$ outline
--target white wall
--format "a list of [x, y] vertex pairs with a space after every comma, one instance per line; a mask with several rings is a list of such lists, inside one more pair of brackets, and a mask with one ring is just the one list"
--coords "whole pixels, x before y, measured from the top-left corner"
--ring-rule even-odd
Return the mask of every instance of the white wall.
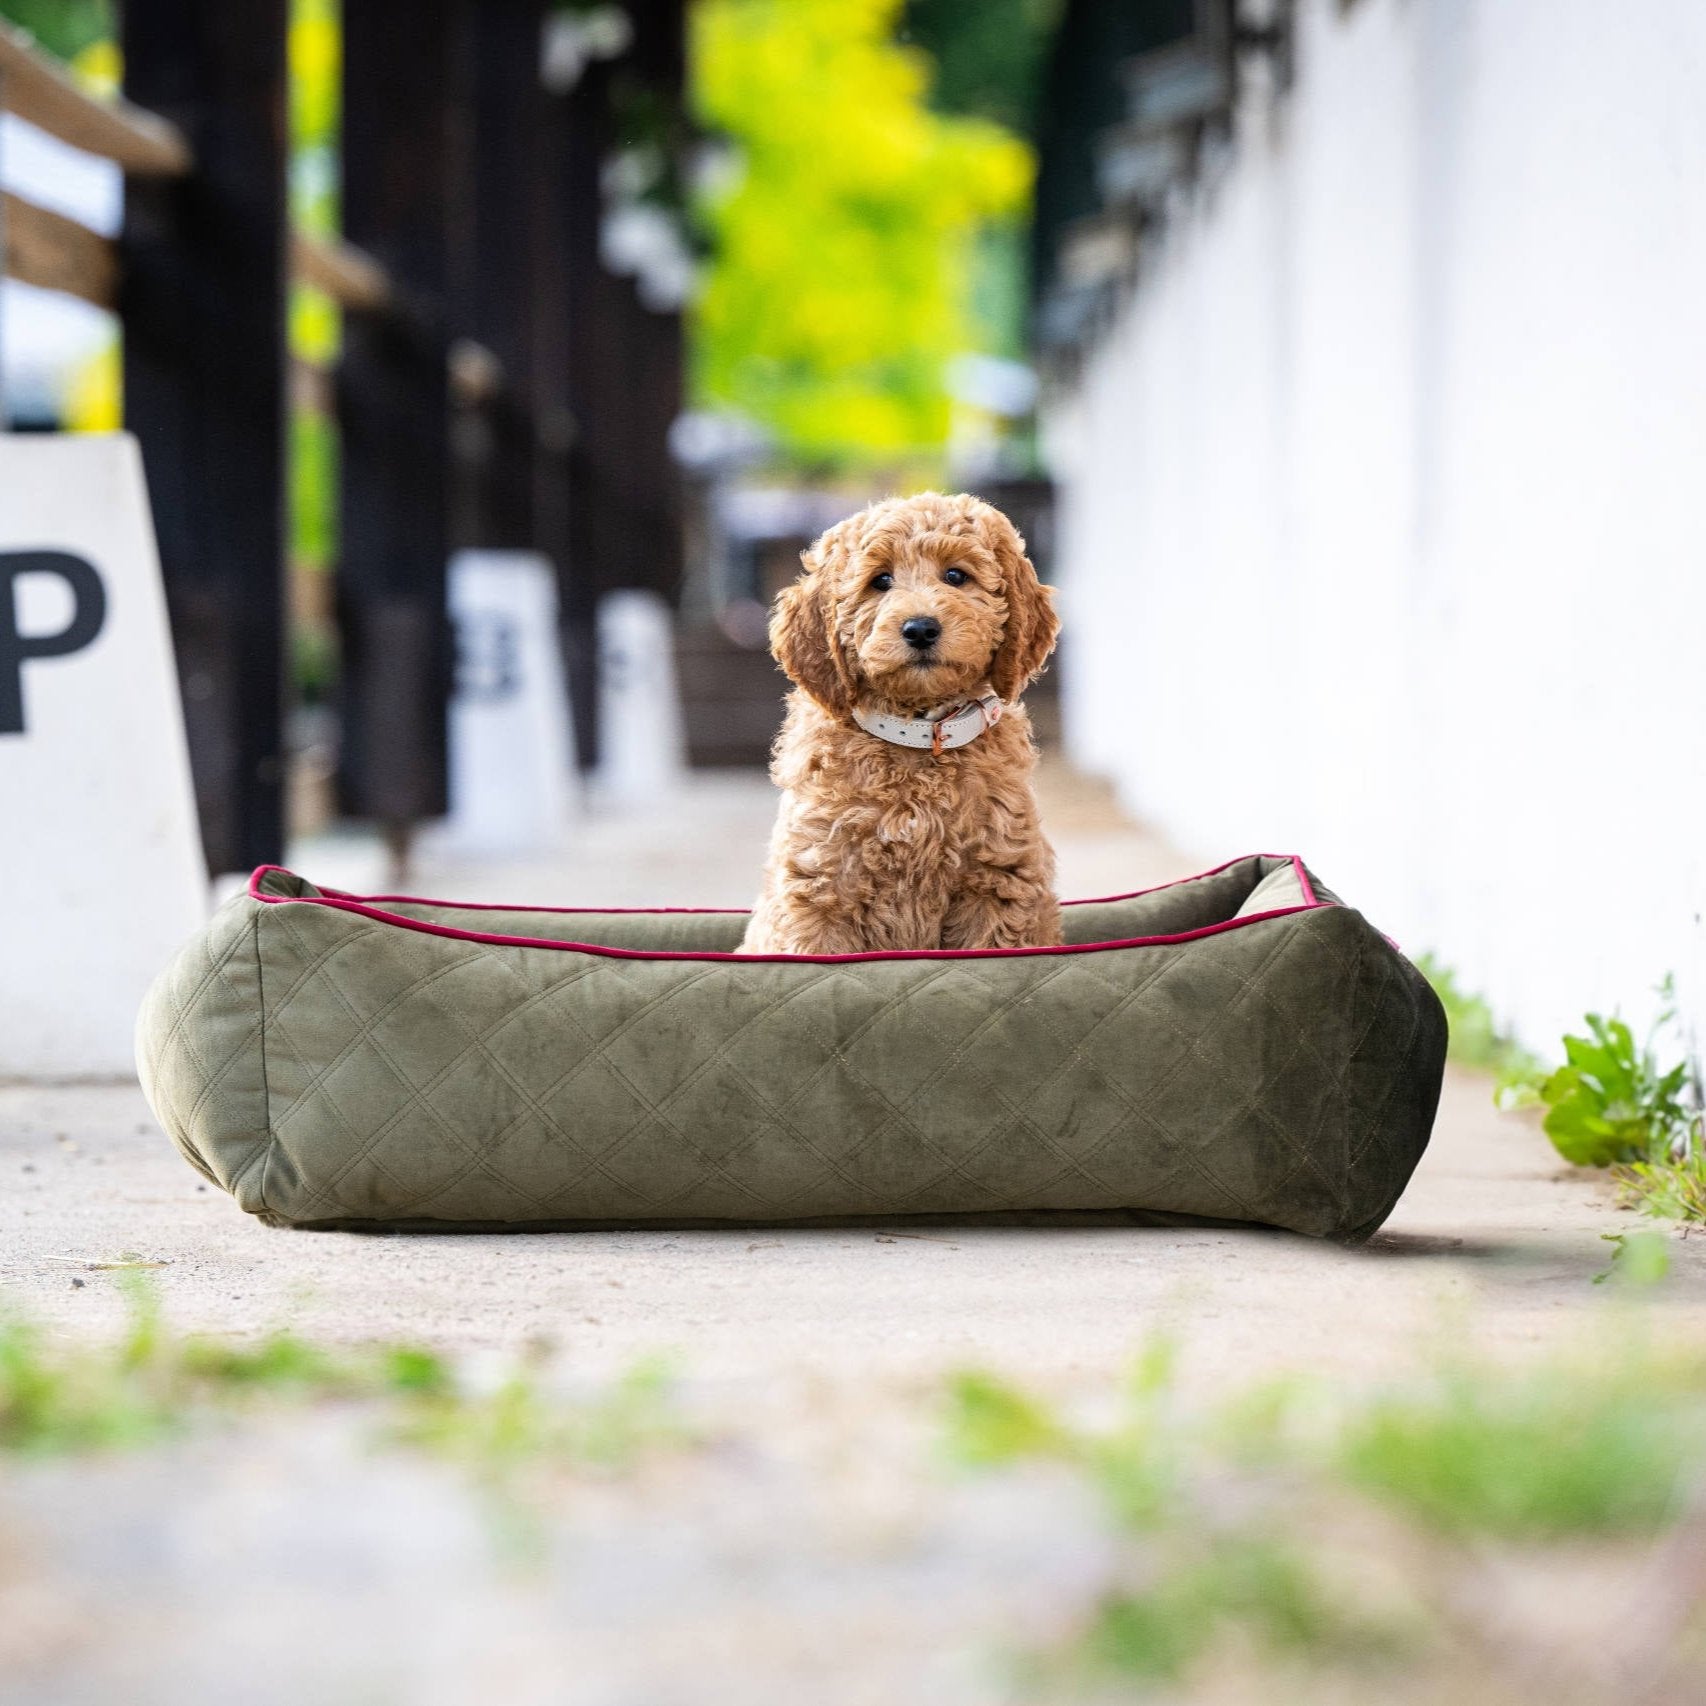
[[1068, 745], [1082, 764], [1115, 777], [1127, 805], [1209, 862], [1254, 849], [1297, 850], [1409, 949], [1434, 948], [1539, 1047], [1592, 1007], [1645, 1017], [1657, 979], [1675, 971], [1696, 1022], [1704, 1020], [1706, 613], [1706, 7], [1697, 0], [1363, 0], [1342, 18], [1335, 0], [1300, 0], [1298, 78], [1274, 109], [1249, 101], [1228, 166], [1177, 209], [1118, 325], [1049, 421], [1062, 498], [1060, 575], [1071, 650], [1063, 685]]

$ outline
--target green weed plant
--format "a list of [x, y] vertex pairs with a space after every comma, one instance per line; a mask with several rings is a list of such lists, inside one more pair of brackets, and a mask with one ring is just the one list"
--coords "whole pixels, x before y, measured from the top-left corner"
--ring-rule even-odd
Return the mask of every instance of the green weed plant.
[[1683, 1155], [1675, 1159], [1633, 1162], [1613, 1170], [1625, 1202], [1656, 1218], [1692, 1223], [1706, 1223], [1706, 1154], [1697, 1130]]
[[673, 1375], [665, 1360], [646, 1360], [576, 1404], [566, 1402], [542, 1380], [538, 1353], [485, 1394], [468, 1394], [447, 1381], [428, 1389], [402, 1415], [394, 1437], [470, 1468], [486, 1484], [508, 1488], [526, 1470], [551, 1465], [609, 1473], [624, 1472], [652, 1450], [683, 1443], [687, 1436], [673, 1406]]
[[1345, 1675], [1396, 1674], [1463, 1650], [1461, 1581], [1492, 1556], [1526, 1557], [1591, 1544], [1640, 1550], [1687, 1520], [1706, 1465], [1706, 1362], [1662, 1353], [1620, 1318], [1621, 1341], [1524, 1368], [1454, 1359], [1414, 1383], [1352, 1396], [1294, 1377], [1258, 1385], [1205, 1417], [1171, 1403], [1166, 1358], [1149, 1355], [1110, 1423], [1084, 1426], [1044, 1398], [982, 1370], [959, 1374], [948, 1391], [947, 1456], [961, 1469], [983, 1472], [1025, 1464], [1053, 1464], [1090, 1487], [1117, 1541], [1109, 1579], [1065, 1639], [1015, 1660], [1035, 1691], [1047, 1695], [1125, 1688], [1177, 1690], [1243, 1662], [1263, 1677]]
[[1687, 1059], [1666, 1060], [1661, 1052], [1676, 1023], [1672, 981], [1660, 985], [1664, 1006], [1644, 1041], [1639, 1043], [1624, 1020], [1587, 1014], [1585, 1036], [1565, 1036], [1565, 1064], [1538, 1084], [1538, 1099], [1547, 1109], [1543, 1126], [1560, 1154], [1576, 1164], [1611, 1168], [1624, 1201], [1657, 1219], [1706, 1222], [1706, 1156], [1697, 1086]]
[[1639, 1353], [1588, 1366], [1564, 1363], [1498, 1376], [1482, 1366], [1451, 1369], [1417, 1389], [1391, 1392], [1342, 1419], [1331, 1460], [1347, 1482], [1407, 1518], [1454, 1538], [1527, 1541], [1656, 1531], [1678, 1515], [1684, 1468], [1706, 1464], [1701, 1369], [1677, 1369], [1654, 1357]]
[[1676, 1020], [1673, 985], [1668, 977], [1660, 987], [1664, 1007], [1643, 1041], [1619, 1015], [1585, 1014], [1583, 1033], [1563, 1037], [1564, 1064], [1550, 1069], [1500, 1028], [1484, 998], [1464, 992], [1453, 972], [1431, 955], [1416, 961], [1445, 1006], [1449, 1025], [1449, 1057], [1470, 1069], [1495, 1076], [1495, 1103], [1506, 1110], [1528, 1106], [1544, 1108], [1542, 1127], [1560, 1155], [1575, 1165], [1611, 1168], [1624, 1201], [1657, 1218], [1706, 1224], [1706, 1154], [1697, 1089], [1688, 1061], [1664, 1054]]
[[1567, 1035], [1564, 1039], [1565, 1063], [1539, 1085], [1539, 1098], [1547, 1109], [1543, 1127], [1562, 1156], [1576, 1164], [1596, 1166], [1670, 1160], [1685, 1151], [1698, 1117], [1688, 1104], [1689, 1070], [1686, 1061], [1661, 1067], [1655, 1044], [1674, 1016], [1667, 1008], [1644, 1043], [1638, 1045], [1628, 1024], [1616, 1017], [1586, 1015], [1587, 1036]]
[[0, 1455], [45, 1456], [139, 1448], [268, 1406], [346, 1404], [373, 1418], [380, 1441], [402, 1444], [464, 1467], [485, 1485], [511, 1487], [523, 1473], [555, 1468], [602, 1473], [623, 1472], [649, 1452], [687, 1439], [675, 1415], [669, 1370], [651, 1361], [580, 1398], [563, 1397], [544, 1378], [542, 1347], [489, 1392], [468, 1387], [452, 1364], [428, 1348], [403, 1342], [328, 1348], [281, 1329], [251, 1340], [174, 1333], [165, 1325], [156, 1291], [143, 1280], [127, 1282], [128, 1320], [124, 1334], [113, 1344], [87, 1345], [57, 1341], [21, 1315], [0, 1316]]

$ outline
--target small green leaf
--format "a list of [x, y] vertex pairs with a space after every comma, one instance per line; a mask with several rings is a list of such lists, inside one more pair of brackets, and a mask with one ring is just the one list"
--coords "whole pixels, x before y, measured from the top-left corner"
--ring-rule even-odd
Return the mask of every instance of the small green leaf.
[[953, 1412], [950, 1446], [953, 1457], [965, 1465], [993, 1465], [1049, 1453], [1061, 1447], [1064, 1436], [1059, 1423], [1046, 1406], [1001, 1378], [981, 1370], [968, 1370], [956, 1376], [951, 1388]]
[[1611, 1263], [1604, 1271], [1594, 1276], [1593, 1284], [1612, 1282], [1636, 1288], [1649, 1288], [1663, 1281], [1669, 1275], [1672, 1259], [1669, 1239], [1650, 1230], [1625, 1234], [1601, 1234], [1602, 1238], [1613, 1246]]
[[1640, 1148], [1640, 1131], [1632, 1136], [1625, 1126], [1613, 1123], [1603, 1116], [1602, 1106], [1586, 1088], [1576, 1090], [1552, 1107], [1543, 1121], [1543, 1129], [1564, 1158], [1578, 1165], [1605, 1166], [1631, 1158]]

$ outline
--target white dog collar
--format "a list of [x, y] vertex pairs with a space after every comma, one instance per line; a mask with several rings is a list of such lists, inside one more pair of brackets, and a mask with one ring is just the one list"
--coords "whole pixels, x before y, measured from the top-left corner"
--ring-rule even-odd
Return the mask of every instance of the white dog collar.
[[998, 723], [1006, 708], [992, 691], [973, 700], [954, 702], [936, 709], [919, 718], [906, 718], [854, 708], [853, 719], [862, 729], [893, 745], [939, 753], [967, 745]]

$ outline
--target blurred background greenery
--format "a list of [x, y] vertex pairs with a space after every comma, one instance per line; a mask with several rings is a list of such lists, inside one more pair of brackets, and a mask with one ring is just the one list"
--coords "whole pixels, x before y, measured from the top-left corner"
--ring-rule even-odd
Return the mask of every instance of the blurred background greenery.
[[1036, 0], [930, 0], [908, 7], [895, 0], [700, 0], [693, 17], [694, 88], [700, 120], [734, 147], [706, 176], [701, 207], [714, 242], [692, 329], [693, 381], [699, 402], [737, 409], [762, 423], [794, 458], [834, 466], [876, 458], [939, 456], [949, 431], [948, 363], [964, 352], [1015, 354], [1020, 342], [1022, 237], [1034, 167], [1026, 133], [1050, 9]]
[[[688, 326], [691, 405], [745, 415], [767, 435], [779, 473], [818, 476], [880, 471], [929, 478], [940, 468], [953, 424], [952, 365], [967, 354], [1019, 358], [1025, 341], [1026, 249], [1041, 64], [1062, 0], [694, 0], [690, 24], [691, 98], [701, 138], [690, 196], [704, 263]], [[294, 0], [290, 39], [293, 217], [311, 231], [336, 231], [339, 52], [338, 0]], [[119, 81], [113, 0], [0, 0], [0, 13], [29, 30], [87, 85], [111, 93]], [[321, 413], [299, 403], [292, 426], [293, 553], [299, 568], [327, 567], [335, 550], [335, 434]], [[66, 424], [81, 430], [110, 430], [121, 418], [116, 343], [69, 379]], [[339, 317], [325, 297], [298, 285], [291, 314], [292, 353], [318, 365], [336, 356]]]

